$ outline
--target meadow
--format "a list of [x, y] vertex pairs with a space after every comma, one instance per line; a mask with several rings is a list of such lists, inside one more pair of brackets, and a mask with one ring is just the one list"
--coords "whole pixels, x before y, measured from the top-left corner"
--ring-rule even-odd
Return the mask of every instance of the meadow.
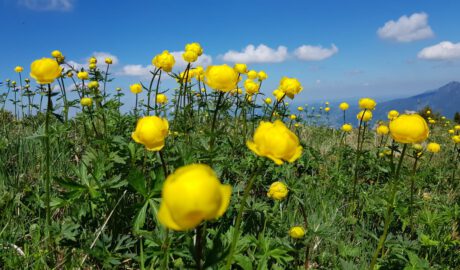
[[[373, 269], [460, 269], [460, 198], [458, 170], [460, 159], [460, 124], [428, 109], [410, 113], [390, 111], [387, 119], [372, 119], [372, 112], [379, 103], [364, 96], [356, 105], [362, 109], [358, 115], [347, 115], [350, 104], [344, 103], [332, 108], [326, 100], [321, 108], [302, 106], [294, 108], [289, 105], [303, 89], [301, 82], [288, 76], [280, 78], [279, 89], [264, 89], [263, 82], [270, 75], [242, 64], [201, 67], [194, 64], [204, 51], [199, 43], [186, 44], [183, 58], [189, 65], [179, 73], [173, 72], [175, 59], [167, 50], [152, 58], [153, 69], [150, 80], [133, 83], [129, 89], [115, 88], [110, 68], [113, 60], [108, 58], [103, 62], [90, 58], [87, 67], [78, 70], [67, 63], [65, 55], [58, 51], [14, 69], [18, 77], [2, 81], [0, 88], [0, 214], [0, 269]], [[122, 100], [127, 95], [133, 95], [136, 105], [129, 111], [121, 110]], [[343, 126], [336, 128], [326, 124], [333, 113], [343, 118]], [[177, 83], [174, 89], [166, 89], [161, 83], [169, 76]]]

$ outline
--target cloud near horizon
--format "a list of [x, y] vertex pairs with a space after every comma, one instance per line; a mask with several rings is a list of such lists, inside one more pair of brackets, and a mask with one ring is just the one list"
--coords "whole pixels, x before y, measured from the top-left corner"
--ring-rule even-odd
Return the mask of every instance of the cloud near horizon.
[[444, 41], [434, 45], [424, 48], [418, 53], [417, 57], [420, 59], [429, 60], [449, 60], [460, 59], [460, 43], [453, 43], [449, 41]]

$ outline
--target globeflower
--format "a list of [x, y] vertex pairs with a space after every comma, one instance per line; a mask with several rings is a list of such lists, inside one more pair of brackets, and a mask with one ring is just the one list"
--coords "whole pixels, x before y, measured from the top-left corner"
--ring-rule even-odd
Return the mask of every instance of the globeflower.
[[342, 125], [341, 129], [343, 130], [341, 131], [348, 132], [349, 132], [353, 129], [351, 124], [344, 124], [345, 125]]
[[290, 237], [294, 239], [298, 239], [303, 238], [305, 234], [305, 230], [301, 227], [299, 226], [295, 226], [290, 229], [289, 232]]
[[300, 146], [298, 137], [290, 130], [280, 120], [276, 120], [274, 123], [262, 121], [256, 129], [253, 137], [253, 141], [247, 141], [246, 144], [249, 149], [259, 156], [266, 157], [274, 161], [278, 165], [283, 164], [283, 161], [293, 162], [301, 156], [302, 152], [302, 146]]
[[382, 135], [387, 135], [389, 133], [389, 129], [388, 126], [384, 125], [379, 125], [377, 128], [377, 134]]
[[203, 51], [203, 50], [200, 44], [196, 42], [193, 43], [187, 44], [186, 43], [185, 50], [186, 51], [190, 51], [194, 52], [197, 56], [197, 57], [202, 55]]
[[258, 73], [258, 77], [259, 81], [262, 81], [268, 78], [268, 75], [263, 71], [259, 71]]
[[89, 60], [89, 64], [97, 64], [97, 59], [95, 57], [91, 57]]
[[142, 88], [141, 84], [137, 83], [135, 84], [130, 85], [130, 90], [132, 93], [137, 95], [138, 94], [142, 92]]
[[387, 116], [389, 120], [393, 120], [399, 116], [399, 112], [396, 110], [391, 110], [390, 113], [389, 111]]
[[284, 98], [285, 95], [286, 94], [278, 89], [277, 89], [273, 91], [273, 95], [276, 97], [277, 101], [279, 101], [283, 98]]
[[460, 125], [455, 125], [454, 128], [456, 131], [460, 131]]
[[427, 151], [433, 153], [438, 153], [440, 151], [441, 147], [438, 143], [437, 143], [432, 142], [427, 145]]
[[138, 120], [137, 125], [135, 130], [131, 136], [133, 140], [137, 143], [143, 144], [147, 150], [152, 151], [159, 151], [163, 148], [165, 143], [165, 139], [168, 134], [169, 123], [166, 119], [155, 116], [147, 116]]
[[244, 87], [247, 93], [247, 94], [252, 95], [258, 92], [259, 90], [259, 84], [258, 84], [252, 80], [248, 79], [244, 82]]
[[427, 124], [424, 118], [417, 114], [404, 114], [391, 121], [389, 125], [390, 133], [393, 139], [397, 142], [406, 144], [409, 143], [420, 143], [427, 139], [429, 134], [429, 129]]
[[195, 62], [198, 58], [198, 56], [195, 51], [185, 51], [182, 55], [183, 59], [187, 62], [190, 63]]
[[298, 111], [302, 111], [305, 109], [301, 106], [300, 106], [298, 107], [297, 108]]
[[209, 66], [206, 70], [205, 74], [206, 84], [207, 84], [214, 89], [224, 92], [227, 92], [235, 89], [238, 82], [238, 73], [231, 67], [225, 64], [221, 65]]
[[109, 65], [113, 63], [113, 60], [110, 58], [105, 58], [105, 63]]
[[294, 120], [298, 117], [294, 114], [291, 114], [290, 117], [291, 120]]
[[89, 76], [88, 72], [82, 71], [81, 71], [77, 73], [77, 77], [82, 80], [86, 80], [90, 77]]
[[341, 102], [339, 106], [340, 110], [344, 111], [348, 110], [349, 106], [349, 104], [345, 102]]
[[456, 144], [460, 143], [460, 135], [456, 135], [452, 137], [453, 142]]
[[16, 73], [19, 73], [23, 71], [23, 67], [21, 66], [16, 66], [14, 70]]
[[234, 67], [235, 71], [236, 71], [241, 74], [246, 74], [248, 72], [247, 67], [247, 65], [246, 64], [238, 63], [234, 65]]
[[250, 79], [252, 80], [256, 79], [258, 75], [256, 71], [254, 70], [249, 70], [251, 71], [247, 72], [247, 76], [249, 80]]
[[360, 111], [357, 115], [357, 118], [358, 120], [363, 122], [367, 122], [371, 120], [373, 115], [372, 116], [372, 112], [369, 110], [364, 110]]
[[36, 80], [38, 84], [49, 84], [51, 83], [57, 78], [62, 75], [61, 74], [62, 69], [59, 65], [54, 59], [48, 58], [44, 58], [36, 60], [31, 64], [31, 69], [30, 76]]
[[299, 81], [295, 78], [293, 78], [283, 77], [280, 82], [278, 89], [284, 93], [290, 98], [293, 99], [295, 95], [299, 93], [303, 90], [302, 86]]
[[181, 167], [167, 177], [162, 190], [162, 199], [158, 214], [158, 218], [161, 223], [168, 228], [178, 231], [182, 231], [192, 229], [199, 225], [204, 220], [212, 220], [221, 217], [227, 209], [229, 204], [232, 191], [231, 185], [222, 185], [214, 172], [208, 165], [200, 164], [192, 164]]
[[268, 191], [267, 196], [275, 200], [282, 200], [287, 196], [289, 191], [288, 190], [287, 186], [283, 183], [278, 181], [271, 184]]
[[83, 97], [80, 101], [81, 106], [88, 107], [92, 105], [92, 98], [87, 97]]
[[97, 89], [99, 87], [99, 83], [96, 81], [90, 81], [88, 84], [88, 88], [93, 89]]
[[272, 99], [271, 98], [267, 98], [263, 101], [267, 104], [271, 104], [272, 103]]
[[330, 111], [330, 107], [328, 107], [324, 108], [325, 113], [326, 112], [329, 112]]
[[167, 99], [166, 95], [162, 94], [158, 94], [156, 97], [156, 102], [159, 104], [163, 104], [167, 103], [168, 99]]
[[359, 108], [364, 110], [365, 109], [370, 110], [374, 110], [376, 106], [376, 102], [373, 99], [369, 98], [361, 98], [359, 101]]
[[55, 51], [52, 51], [51, 55], [53, 56], [51, 57], [57, 58], [61, 58], [63, 56], [61, 52], [58, 50], [53, 50]]

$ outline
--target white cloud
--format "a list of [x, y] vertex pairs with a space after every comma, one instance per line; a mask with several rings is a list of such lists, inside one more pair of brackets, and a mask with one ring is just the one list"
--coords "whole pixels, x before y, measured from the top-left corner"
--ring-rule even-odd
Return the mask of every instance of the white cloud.
[[[105, 64], [105, 59], [107, 58], [111, 58], [112, 60], [112, 65], [115, 65], [119, 63], [119, 61], [118, 57], [110, 53], [106, 52], [93, 52], [91, 56], [96, 58], [98, 64]], [[87, 60], [88, 63], [90, 57], [88, 57]]]
[[73, 9], [74, 0], [19, 0], [18, 4], [29, 9], [37, 11], [69, 11]]
[[408, 42], [425, 39], [435, 36], [431, 28], [428, 24], [428, 14], [421, 12], [423, 13], [415, 13], [409, 16], [403, 15], [396, 21], [391, 20], [385, 23], [385, 25], [379, 28], [377, 32], [380, 38], [394, 40], [398, 42]]
[[288, 56], [288, 52], [286, 46], [279, 46], [276, 50], [269, 47], [263, 44], [256, 47], [251, 44], [244, 48], [241, 52], [231, 50], [225, 53], [222, 58], [225, 61], [233, 62], [238, 63], [277, 63], [282, 62], [286, 60]]
[[142, 66], [144, 65], [125, 65], [119, 74], [122, 75], [126, 76], [145, 77], [150, 77], [151, 75], [150, 71], [153, 71], [154, 69], [152, 65]]
[[432, 46], [426, 47], [423, 49], [418, 53], [418, 58], [422, 59], [431, 60], [450, 60], [458, 58], [460, 58], [460, 42], [458, 43], [453, 43], [449, 41], [444, 41]]
[[321, 46], [319, 46], [303, 45], [297, 48], [294, 52], [294, 54], [298, 59], [306, 61], [318, 61], [326, 59], [332, 56], [338, 52], [338, 48], [333, 44], [332, 43], [331, 48], [324, 48]]
[[87, 65], [82, 64], [72, 60], [67, 61], [66, 59], [66, 63], [73, 67], [74, 69], [79, 71], [80, 70], [82, 69], [80, 68], [85, 68], [86, 70], [87, 66]]
[[[175, 51], [173, 52], [169, 52], [174, 56], [175, 60], [175, 63], [174, 68], [185, 69], [188, 63], [183, 60], [182, 55], [185, 51]], [[193, 66], [201, 66], [206, 67], [212, 64], [212, 58], [211, 56], [206, 54], [202, 54], [202, 55], [198, 57], [197, 61], [193, 63]]]

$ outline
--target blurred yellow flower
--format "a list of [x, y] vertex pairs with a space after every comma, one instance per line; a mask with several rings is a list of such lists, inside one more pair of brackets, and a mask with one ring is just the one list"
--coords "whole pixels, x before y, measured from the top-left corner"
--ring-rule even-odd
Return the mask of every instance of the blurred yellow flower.
[[201, 56], [203, 52], [203, 50], [200, 44], [196, 42], [188, 44], [186, 44], [185, 49], [185, 51], [190, 51], [194, 52], [197, 56]]
[[341, 128], [341, 130], [345, 132], [349, 132], [353, 129], [351, 124], [343, 124]]
[[391, 110], [390, 113], [389, 111], [387, 116], [389, 120], [393, 120], [399, 116], [399, 112], [396, 110]]
[[105, 58], [105, 63], [109, 65], [113, 63], [113, 60], [110, 58]]
[[227, 92], [235, 89], [238, 81], [238, 73], [231, 67], [225, 64], [223, 65], [218, 65], [210, 66], [207, 68], [205, 73], [206, 83], [207, 84], [214, 89], [224, 92]]
[[142, 92], [142, 88], [141, 84], [138, 83], [130, 85], [130, 91], [134, 94], [138, 94]]
[[55, 51], [52, 51], [51, 55], [53, 56], [51, 57], [57, 58], [61, 58], [63, 56], [61, 52], [58, 50], [53, 50]]
[[244, 74], [248, 72], [247, 67], [247, 65], [246, 64], [238, 63], [234, 65], [234, 67], [235, 71], [236, 71], [241, 74]]
[[152, 65], [153, 65], [158, 68], [161, 69], [166, 72], [171, 72], [173, 67], [175, 63], [175, 59], [173, 55], [171, 54], [170, 54], [168, 50], [164, 50], [161, 54], [156, 55], [152, 60]]
[[456, 131], [460, 131], [460, 125], [455, 125], [454, 128]]
[[382, 135], [387, 135], [389, 133], [389, 129], [388, 126], [384, 125], [379, 125], [377, 128], [377, 134]]
[[305, 230], [302, 227], [298, 226], [294, 226], [296, 227], [292, 227], [289, 231], [289, 234], [291, 238], [298, 239], [303, 238], [305, 234]]
[[412, 148], [417, 151], [421, 151], [423, 150], [423, 146], [421, 144], [417, 143], [416, 143], [412, 145]]
[[15, 72], [18, 73], [22, 72], [23, 71], [23, 67], [19, 66], [16, 66], [14, 69]]
[[89, 60], [89, 64], [96, 64], [97, 63], [97, 59], [95, 57], [91, 57]]
[[456, 135], [452, 137], [453, 142], [456, 144], [460, 143], [460, 135]]
[[349, 104], [345, 102], [341, 102], [343, 103], [340, 103], [339, 107], [341, 111], [342, 110], [343, 111], [348, 110], [349, 106]]
[[437, 143], [432, 142], [427, 145], [427, 151], [433, 153], [438, 153], [440, 151], [441, 147], [438, 143]]
[[284, 183], [277, 181], [271, 184], [268, 191], [267, 196], [275, 200], [283, 200], [287, 196], [289, 191], [287, 187]]
[[80, 101], [81, 106], [86, 106], [88, 107], [92, 105], [92, 98], [87, 97], [83, 97]]
[[62, 75], [61, 74], [62, 69], [59, 65], [54, 59], [48, 58], [44, 58], [36, 60], [31, 64], [31, 69], [30, 76], [36, 80], [38, 84], [49, 84], [51, 83], [57, 78]]
[[82, 80], [87, 80], [89, 77], [88, 73], [84, 71], [81, 71], [77, 73], [77, 77]]
[[291, 120], [294, 120], [298, 117], [294, 114], [291, 114], [290, 117]]
[[272, 103], [272, 99], [270, 98], [265, 98], [264, 101], [266, 104], [271, 104]]
[[244, 87], [246, 91], [247, 94], [252, 95], [256, 93], [258, 93], [259, 89], [259, 84], [250, 79], [247, 79], [244, 83]]
[[451, 130], [448, 130], [449, 135], [450, 134], [454, 134], [455, 133], [454, 129], [449, 129]]
[[268, 78], [268, 75], [263, 71], [259, 71], [257, 75], [259, 80], [262, 81]]
[[96, 69], [97, 65], [96, 67], [96, 63], [90, 63], [89, 65], [89, 69], [93, 69], [91, 70]]
[[364, 110], [365, 109], [370, 110], [374, 110], [376, 106], [376, 101], [370, 98], [361, 98], [359, 101], [359, 108]]
[[324, 108], [325, 113], [326, 112], [329, 112], [330, 111], [330, 107], [328, 107]]
[[427, 115], [430, 115], [431, 113], [430, 109], [429, 111], [428, 109], [426, 112]]
[[259, 156], [266, 157], [272, 160], [278, 165], [283, 164], [283, 161], [293, 162], [301, 156], [302, 152], [302, 146], [300, 146], [298, 137], [290, 130], [280, 120], [276, 120], [274, 123], [262, 121], [255, 131], [253, 141], [247, 141], [247, 147], [257, 155]]
[[277, 89], [273, 91], [273, 95], [276, 97], [277, 101], [280, 101], [285, 95], [286, 94], [278, 89]]
[[156, 97], [156, 102], [159, 104], [164, 104], [168, 102], [167, 96], [163, 94], [158, 94]]
[[305, 109], [301, 106], [300, 106], [298, 107], [297, 108], [298, 111], [302, 111]]
[[429, 119], [429, 123], [431, 124], [435, 124], [437, 122], [433, 119]]
[[164, 146], [165, 142], [165, 138], [168, 134], [169, 125], [167, 120], [156, 116], [147, 116], [138, 120], [135, 131], [131, 135], [134, 141], [141, 144], [145, 146], [147, 150], [154, 151], [160, 151]]
[[200, 164], [191, 164], [180, 168], [166, 178], [162, 191], [162, 199], [158, 215], [158, 219], [164, 226], [177, 231], [182, 231], [195, 228], [204, 220], [212, 220], [221, 217], [227, 209], [230, 201], [232, 190], [231, 186], [221, 184], [214, 171], [208, 165]]
[[96, 81], [90, 81], [88, 84], [88, 88], [93, 89], [97, 89], [99, 87], [99, 83]]
[[373, 115], [372, 116], [372, 112], [369, 110], [364, 110], [360, 111], [357, 115], [357, 118], [360, 122], [362, 119], [362, 122], [367, 122], [371, 120]]
[[283, 77], [280, 82], [279, 88], [278, 89], [284, 93], [290, 98], [293, 99], [295, 95], [299, 93], [303, 90], [302, 86], [299, 81], [295, 78], [293, 78]]
[[258, 75], [256, 71], [255, 70], [251, 70], [247, 72], [247, 76], [249, 80], [250, 79], [253, 80], [257, 78]]
[[427, 139], [429, 134], [429, 129], [427, 124], [424, 118], [417, 114], [403, 114], [398, 117], [390, 122], [389, 126], [391, 135], [393, 139], [397, 142], [406, 144], [409, 143], [420, 143]]

